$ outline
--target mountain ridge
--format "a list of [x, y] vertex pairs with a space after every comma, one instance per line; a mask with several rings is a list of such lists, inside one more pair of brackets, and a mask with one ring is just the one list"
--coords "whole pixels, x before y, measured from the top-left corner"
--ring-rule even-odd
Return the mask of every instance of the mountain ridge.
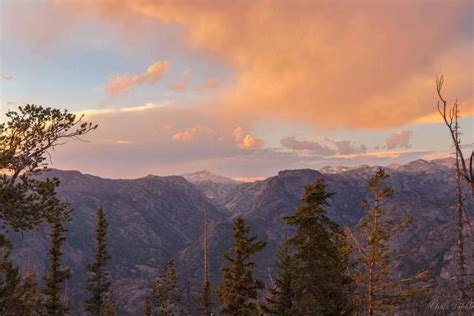
[[[256, 275], [268, 283], [268, 273], [273, 272], [276, 249], [286, 232], [292, 231], [281, 218], [299, 207], [304, 187], [319, 179], [324, 179], [328, 184], [328, 190], [336, 193], [331, 199], [327, 214], [341, 225], [354, 226], [366, 212], [360, 206], [360, 200], [367, 197], [367, 182], [378, 166], [365, 166], [340, 173], [327, 174], [311, 169], [283, 170], [264, 180], [248, 183], [214, 183], [210, 181], [199, 181], [192, 183], [180, 176], [150, 176], [134, 179], [106, 179], [73, 171], [50, 170], [42, 176], [56, 176], [62, 181], [58, 191], [60, 198], [71, 203], [74, 210], [73, 219], [67, 226], [68, 231], [64, 252], [64, 264], [72, 270], [73, 276], [68, 285], [74, 302], [81, 303], [86, 296], [84, 282], [86, 277], [85, 266], [93, 257], [93, 234], [95, 222], [95, 207], [104, 207], [109, 224], [109, 246], [112, 257], [109, 267], [112, 273], [114, 290], [124, 314], [135, 315], [141, 306], [143, 297], [150, 292], [153, 280], [162, 273], [167, 260], [175, 257], [182, 282], [190, 280], [193, 291], [197, 291], [201, 284], [202, 270], [202, 230], [205, 207], [209, 209], [210, 276], [214, 285], [220, 280], [219, 268], [223, 263], [219, 252], [229, 247], [233, 219], [241, 214], [252, 227], [252, 233], [267, 241], [269, 246], [257, 257]], [[422, 269], [431, 264], [436, 266], [435, 279], [439, 286], [449, 287], [454, 269], [454, 259], [455, 241], [449, 232], [456, 226], [453, 218], [454, 184], [453, 169], [439, 161], [425, 163], [418, 161], [386, 170], [391, 176], [389, 181], [396, 191], [390, 206], [396, 206], [402, 213], [413, 217], [414, 223], [407, 233], [397, 239], [394, 246], [401, 249], [412, 249], [415, 254], [407, 258], [405, 263], [396, 268], [399, 273]], [[10, 234], [15, 246], [14, 257], [24, 271], [33, 262], [38, 275], [43, 275], [47, 269], [47, 257], [48, 239], [44, 229], [25, 234], [24, 238], [15, 232]], [[468, 204], [467, 209], [472, 219], [474, 215], [472, 204]], [[467, 249], [467, 254], [472, 257], [473, 247]]]

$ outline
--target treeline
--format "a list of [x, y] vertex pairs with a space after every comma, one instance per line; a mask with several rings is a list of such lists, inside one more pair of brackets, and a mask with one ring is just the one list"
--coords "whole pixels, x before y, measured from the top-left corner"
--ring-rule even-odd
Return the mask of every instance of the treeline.
[[[191, 298], [189, 281], [186, 291], [179, 287], [179, 279], [174, 260], [170, 260], [145, 297], [141, 308], [144, 315], [217, 315], [342, 315], [386, 313], [401, 310], [416, 310], [423, 302], [433, 285], [431, 281], [432, 266], [412, 275], [397, 275], [394, 269], [409, 253], [396, 251], [392, 242], [411, 225], [411, 219], [392, 207], [391, 199], [393, 191], [388, 182], [389, 176], [380, 168], [368, 182], [368, 198], [361, 202], [367, 213], [354, 228], [341, 227], [326, 215], [333, 192], [329, 192], [326, 183], [322, 180], [306, 187], [301, 206], [283, 219], [294, 232], [286, 236], [278, 249], [275, 275], [267, 289], [254, 273], [256, 266], [255, 256], [266, 247], [266, 242], [252, 235], [250, 226], [240, 217], [235, 218], [232, 233], [232, 246], [221, 254], [226, 264], [221, 268], [222, 282], [214, 285], [209, 278], [209, 263], [207, 237], [207, 208], [204, 223], [204, 272], [196, 310]], [[69, 204], [60, 201], [57, 195], [59, 180], [37, 177], [47, 168], [47, 159], [51, 150], [71, 139], [78, 138], [96, 129], [97, 125], [83, 121], [83, 117], [64, 111], [32, 105], [28, 105], [6, 114], [8, 121], [0, 126], [0, 220], [3, 226], [0, 236], [0, 315], [67, 315], [83, 309], [89, 315], [117, 315], [118, 304], [111, 287], [112, 278], [108, 269], [110, 254], [107, 249], [107, 221], [104, 209], [98, 207], [96, 213], [95, 256], [87, 266], [88, 277], [84, 287], [89, 294], [82, 307], [71, 306], [65, 286], [72, 273], [62, 265], [62, 250], [67, 234], [66, 224], [71, 220], [72, 210]], [[34, 271], [21, 272], [11, 259], [12, 244], [8, 238], [9, 233], [21, 231], [25, 233], [46, 226], [50, 242], [48, 273], [40, 278]], [[462, 300], [472, 297], [472, 286], [466, 280], [464, 244], [459, 249], [459, 280], [457, 290]], [[458, 246], [460, 241], [465, 243], [464, 222], [459, 221]], [[466, 216], [463, 204], [459, 204], [457, 216]], [[458, 179], [462, 175], [458, 160]], [[459, 143], [459, 135], [454, 139]]]

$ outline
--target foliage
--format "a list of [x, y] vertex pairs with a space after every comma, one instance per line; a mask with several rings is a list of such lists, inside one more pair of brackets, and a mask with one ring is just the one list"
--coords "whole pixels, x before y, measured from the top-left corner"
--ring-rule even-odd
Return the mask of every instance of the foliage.
[[0, 219], [7, 224], [14, 230], [29, 229], [39, 225], [44, 215], [42, 211], [49, 202], [49, 198], [54, 198], [54, 190], [59, 182], [57, 179], [49, 180], [41, 180], [30, 177], [39, 175], [47, 166], [46, 160], [50, 150], [65, 143], [67, 139], [75, 139], [97, 128], [93, 123], [82, 122], [83, 116], [78, 117], [74, 114], [56, 109], [33, 105], [27, 105], [23, 107], [19, 107], [17, 112], [11, 110], [5, 114], [9, 122], [0, 125], [0, 169], [2, 173], [0, 179]]
[[294, 295], [292, 283], [295, 276], [295, 262], [292, 248], [290, 243], [288, 242], [286, 234], [283, 243], [278, 247], [277, 262], [278, 274], [273, 282], [273, 287], [269, 289], [269, 293], [266, 299], [267, 303], [263, 308], [266, 313], [272, 315], [277, 315], [288, 316], [292, 315]]
[[170, 260], [166, 267], [166, 272], [162, 275], [155, 281], [153, 294], [156, 303], [157, 311], [158, 315], [168, 316], [169, 315], [174, 315], [182, 312], [181, 308], [178, 306], [181, 301], [182, 297], [182, 292], [177, 287], [178, 276], [175, 268], [175, 264], [174, 260]]
[[304, 315], [341, 315], [350, 314], [353, 309], [353, 286], [352, 281], [347, 272], [349, 253], [349, 249], [343, 233], [337, 224], [328, 217], [325, 208], [329, 206], [328, 199], [334, 194], [326, 192], [326, 184], [323, 179], [305, 188], [303, 204], [294, 214], [284, 217], [288, 224], [296, 228], [296, 232], [288, 241], [294, 249], [294, 275], [292, 285], [294, 293], [293, 314]]
[[95, 234], [96, 242], [96, 247], [95, 262], [87, 265], [87, 269], [90, 273], [86, 284], [86, 289], [90, 292], [91, 296], [85, 303], [86, 309], [90, 314], [100, 316], [105, 315], [109, 315], [111, 306], [113, 304], [111, 296], [111, 289], [110, 274], [106, 269], [107, 263], [110, 258], [110, 255], [107, 249], [107, 243], [106, 238], [108, 226], [103, 208], [99, 207], [96, 211], [96, 219], [97, 221]]
[[20, 277], [19, 269], [12, 264], [10, 257], [12, 246], [10, 242], [5, 236], [0, 234], [0, 315], [8, 316], [21, 315], [30, 315], [37, 314], [41, 309], [41, 299], [39, 295], [37, 286], [34, 280], [36, 276], [32, 273], [29, 273], [22, 281]]
[[143, 315], [146, 316], [151, 316], [151, 308], [150, 303], [149, 296], [147, 295], [144, 300], [143, 311]]
[[252, 258], [256, 254], [263, 250], [267, 242], [257, 240], [255, 236], [249, 237], [250, 228], [241, 217], [237, 217], [234, 221], [232, 239], [233, 237], [233, 244], [229, 252], [223, 252], [223, 258], [228, 262], [228, 266], [221, 269], [223, 276], [223, 282], [218, 291], [219, 297], [222, 304], [221, 314], [226, 315], [257, 315], [258, 311], [258, 307], [255, 301], [257, 299], [258, 291], [264, 288], [262, 281], [255, 279], [252, 272], [256, 265]]
[[46, 212], [47, 220], [50, 227], [49, 236], [51, 240], [51, 247], [49, 251], [49, 257], [50, 265], [48, 274], [44, 278], [45, 285], [41, 292], [46, 296], [43, 304], [47, 315], [64, 315], [69, 311], [69, 307], [67, 303], [67, 293], [63, 293], [63, 288], [64, 284], [71, 276], [69, 269], [63, 268], [61, 264], [62, 251], [61, 249], [65, 240], [64, 236], [67, 231], [64, 227], [64, 223], [70, 221], [70, 211], [67, 204], [63, 203], [56, 199], [50, 202], [50, 204]]
[[357, 263], [357, 268], [353, 275], [359, 287], [359, 301], [364, 305], [368, 315], [373, 315], [375, 311], [390, 311], [395, 307], [406, 303], [415, 296], [420, 294], [427, 290], [430, 286], [422, 285], [416, 285], [415, 283], [427, 280], [431, 274], [430, 269], [413, 276], [398, 278], [392, 275], [394, 265], [409, 254], [405, 252], [395, 253], [390, 247], [390, 241], [398, 234], [407, 228], [411, 223], [411, 218], [397, 218], [396, 209], [386, 210], [386, 200], [392, 196], [393, 192], [392, 188], [386, 184], [389, 177], [381, 167], [375, 174], [369, 181], [369, 191], [372, 195], [372, 201], [365, 200], [361, 203], [367, 210], [367, 214], [359, 223], [357, 227], [357, 237], [347, 228], [349, 239], [355, 250], [355, 259]]
[[206, 316], [212, 315], [212, 292], [210, 282], [206, 280], [201, 291], [199, 298], [199, 309], [200, 315], [208, 315]]

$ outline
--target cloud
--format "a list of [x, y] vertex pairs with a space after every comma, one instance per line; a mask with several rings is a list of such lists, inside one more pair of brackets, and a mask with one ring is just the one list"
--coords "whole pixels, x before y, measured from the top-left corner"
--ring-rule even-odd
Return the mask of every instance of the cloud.
[[167, 71], [170, 65], [169, 61], [158, 61], [148, 67], [145, 73], [133, 75], [129, 74], [117, 74], [113, 77], [112, 81], [105, 86], [104, 90], [108, 93], [115, 95], [116, 94], [122, 94], [126, 95], [135, 87], [142, 84], [153, 85], [162, 78]]
[[11, 80], [15, 78], [11, 75], [7, 74], [1, 74], [0, 78], [4, 80]]
[[121, 144], [126, 145], [135, 143], [133, 141], [125, 140], [120, 140], [116, 141], [117, 144]]
[[396, 132], [389, 137], [385, 140], [386, 148], [390, 150], [392, 149], [401, 148], [408, 149], [412, 147], [411, 142], [410, 144], [410, 139], [413, 133], [412, 131], [408, 130], [404, 130]]
[[346, 155], [363, 153], [367, 152], [367, 146], [363, 144], [358, 146], [358, 147], [348, 140], [332, 140], [328, 138], [326, 138], [326, 140], [332, 142], [336, 147], [337, 154]]
[[252, 182], [265, 180], [268, 177], [260, 176], [257, 176], [253, 177], [234, 177], [231, 179], [241, 182], [248, 182], [246, 183]]
[[193, 71], [193, 69], [191, 68], [186, 68], [183, 72], [183, 76], [186, 78], [192, 75]]
[[156, 103], [148, 102], [143, 105], [139, 106], [131, 107], [127, 107], [120, 109], [105, 108], [101, 109], [87, 109], [75, 112], [78, 115], [83, 115], [89, 117], [107, 114], [114, 113], [123, 112], [127, 113], [128, 112], [140, 112], [167, 107], [173, 103], [169, 101], [162, 101], [164, 102]]
[[195, 126], [195, 127], [190, 128], [180, 132], [175, 133], [172, 137], [173, 141], [182, 142], [187, 142], [195, 140], [200, 136], [213, 136], [216, 134], [214, 130], [210, 128], [206, 127], [199, 126]]
[[427, 5], [425, 1], [404, 2], [396, 1], [376, 2], [366, 1], [335, 3], [304, 1], [266, 1], [241, 4], [225, 2], [174, 3], [134, 2], [127, 3], [131, 10], [167, 23], [184, 25], [189, 32], [187, 38], [191, 46], [221, 57], [235, 70], [235, 84], [228, 89], [223, 101], [222, 115], [232, 117], [238, 114], [243, 119], [263, 120], [270, 116], [330, 129], [341, 127], [352, 129], [386, 129], [406, 124], [433, 112], [435, 95], [434, 78], [442, 71], [448, 79], [450, 95], [458, 96], [461, 101], [472, 97], [472, 79], [470, 73], [462, 70], [473, 68], [472, 51], [472, 32], [464, 30], [473, 17], [472, 5], [467, 1], [449, 2], [438, 5]]
[[281, 139], [281, 144], [286, 148], [298, 151], [302, 151], [307, 150], [319, 155], [323, 155], [325, 156], [332, 155], [336, 153], [336, 151], [324, 145], [319, 144], [318, 142], [308, 141], [303, 141], [297, 140], [295, 136], [291, 136]]
[[234, 140], [237, 144], [242, 139], [243, 131], [241, 127], [237, 127], [233, 132], [233, 134], [232, 132]]
[[187, 85], [186, 82], [178, 82], [173, 85], [172, 85], [168, 87], [172, 90], [182, 90], [186, 89]]
[[119, 111], [126, 112], [138, 112], [145, 111], [158, 108], [165, 107], [170, 105], [170, 102], [155, 103], [148, 102], [147, 104], [146, 102], [143, 106], [129, 107], [123, 108]]
[[233, 138], [234, 142], [238, 145], [239, 148], [252, 149], [262, 148], [264, 144], [264, 141], [260, 139], [254, 137], [247, 133], [239, 126], [232, 133]]
[[247, 134], [242, 141], [243, 142], [239, 145], [241, 148], [252, 149], [259, 148], [263, 147], [264, 142], [261, 139], [255, 138], [252, 136], [248, 134]]
[[221, 87], [222, 84], [217, 80], [215, 79], [210, 79], [205, 81], [195, 88], [193, 89], [196, 91], [200, 91], [216, 89], [220, 87]]

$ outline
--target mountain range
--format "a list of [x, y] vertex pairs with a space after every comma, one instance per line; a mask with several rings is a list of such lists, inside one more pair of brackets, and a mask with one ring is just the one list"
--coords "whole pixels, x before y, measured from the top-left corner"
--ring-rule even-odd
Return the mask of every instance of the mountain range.
[[[267, 285], [274, 270], [276, 248], [286, 232], [292, 232], [281, 217], [292, 212], [299, 206], [304, 187], [322, 178], [327, 181], [329, 190], [336, 193], [331, 199], [331, 205], [328, 209], [328, 215], [341, 225], [354, 226], [365, 213], [359, 202], [368, 196], [367, 183], [378, 167], [366, 165], [354, 168], [341, 167], [335, 168], [327, 167], [318, 171], [309, 169], [285, 170], [267, 179], [250, 183], [240, 182], [204, 171], [178, 176], [148, 176], [137, 179], [106, 179], [73, 171], [50, 170], [43, 175], [61, 179], [59, 193], [62, 200], [70, 202], [73, 209], [73, 219], [67, 226], [68, 231], [64, 252], [64, 265], [70, 268], [73, 276], [67, 285], [68, 298], [79, 305], [87, 296], [83, 286], [86, 279], [85, 267], [93, 258], [94, 247], [95, 209], [100, 206], [104, 208], [109, 225], [108, 243], [112, 258], [109, 265], [113, 279], [114, 292], [123, 314], [135, 315], [140, 313], [143, 297], [150, 292], [155, 278], [163, 272], [168, 259], [176, 259], [182, 288], [189, 282], [191, 292], [197, 292], [202, 284], [203, 234], [204, 210], [209, 210], [209, 241], [211, 278], [214, 284], [220, 281], [219, 268], [224, 264], [219, 253], [230, 246], [232, 221], [237, 216], [243, 216], [252, 227], [252, 232], [269, 244], [258, 256], [256, 273]], [[419, 160], [403, 165], [391, 165], [386, 168], [395, 193], [390, 202], [401, 214], [411, 216], [414, 221], [408, 231], [395, 239], [393, 245], [397, 249], [410, 250], [411, 254], [396, 268], [399, 274], [421, 271], [430, 265], [434, 267], [433, 281], [438, 287], [447, 288], [452, 287], [455, 268], [454, 172], [451, 159], [429, 161]], [[15, 245], [14, 258], [23, 270], [33, 269], [41, 276], [47, 271], [48, 240], [44, 228], [33, 232], [9, 234]], [[474, 250], [472, 239], [467, 245], [469, 269], [474, 270], [472, 255]], [[467, 208], [470, 218], [474, 217], [473, 206], [470, 201]]]

